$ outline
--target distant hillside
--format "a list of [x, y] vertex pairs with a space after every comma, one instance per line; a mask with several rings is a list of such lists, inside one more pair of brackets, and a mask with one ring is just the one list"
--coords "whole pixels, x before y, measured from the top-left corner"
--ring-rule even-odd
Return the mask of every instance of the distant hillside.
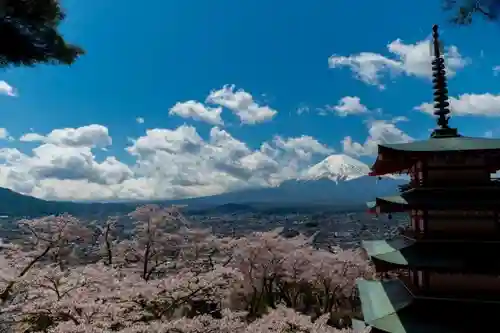
[[212, 196], [179, 200], [169, 200], [162, 203], [167, 204], [185, 204], [191, 209], [200, 209], [223, 205], [229, 203], [250, 205], [254, 207], [264, 205], [272, 207], [280, 207], [293, 205], [302, 206], [320, 206], [327, 205], [340, 208], [359, 206], [364, 206], [367, 201], [372, 201], [378, 196], [388, 196], [398, 193], [398, 185], [408, 183], [403, 179], [384, 178], [379, 181], [376, 177], [362, 176], [351, 180], [335, 181], [326, 178], [315, 180], [292, 180], [283, 182], [280, 186], [268, 188], [257, 188], [225, 193]]
[[213, 207], [201, 209], [191, 208], [188, 206], [189, 213], [194, 214], [200, 215], [221, 214], [233, 214], [251, 212], [256, 210], [256, 207], [246, 204], [227, 203], [225, 204]]
[[48, 201], [21, 194], [5, 188], [0, 188], [0, 215], [4, 215], [16, 217], [38, 217], [48, 215], [65, 213], [66, 212], [78, 216], [93, 217], [106, 216], [117, 213], [123, 213], [132, 211], [136, 205], [132, 203], [80, 203], [56, 201]]

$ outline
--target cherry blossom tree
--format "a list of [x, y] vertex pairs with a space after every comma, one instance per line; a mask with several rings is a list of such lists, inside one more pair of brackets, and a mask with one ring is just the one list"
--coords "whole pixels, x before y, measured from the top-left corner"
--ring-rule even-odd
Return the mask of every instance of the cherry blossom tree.
[[73, 260], [75, 249], [85, 245], [90, 231], [76, 219], [67, 215], [20, 222], [27, 229], [26, 240], [17, 244], [2, 245], [0, 252], [0, 287], [5, 297], [0, 307], [0, 321], [5, 323], [15, 332], [46, 332], [50, 333], [75, 332], [128, 332], [132, 333], [155, 332], [188, 333], [214, 332], [231, 333], [282, 332], [334, 333], [351, 331], [332, 327], [332, 315], [356, 299], [354, 292], [354, 280], [360, 276], [371, 277], [374, 273], [359, 250], [343, 250], [333, 247], [329, 250], [316, 249], [311, 244], [311, 238], [301, 235], [289, 238], [282, 237], [279, 230], [251, 234], [238, 238], [230, 237], [220, 238], [213, 235], [210, 229], [195, 228], [177, 209], [152, 205], [137, 208], [130, 216], [135, 222], [132, 237], [128, 239], [118, 239], [117, 218], [112, 218], [100, 227], [98, 243], [102, 260], [78, 265], [78, 260]]
[[[10, 271], [17, 271], [13, 275], [20, 279], [27, 273], [38, 263], [42, 261], [50, 261], [56, 263], [62, 268], [69, 263], [78, 245], [84, 243], [90, 236], [90, 231], [81, 224], [79, 220], [72, 216], [66, 215], [52, 216], [29, 220], [22, 220], [17, 223], [26, 234], [22, 243], [15, 247], [10, 248], [7, 257], [10, 258], [8, 267]], [[10, 280], [5, 287], [0, 290], [0, 302], [6, 301], [16, 281]]]
[[282, 230], [278, 229], [270, 232], [255, 233], [246, 237], [230, 241], [225, 247], [231, 251], [231, 265], [241, 271], [244, 277], [239, 286], [239, 300], [244, 303], [244, 309], [253, 315], [260, 315], [268, 306], [273, 307], [282, 302], [288, 306], [308, 313], [313, 312], [318, 316], [336, 309], [340, 304], [341, 300], [353, 299], [355, 278], [362, 276], [370, 277], [374, 274], [372, 268], [363, 257], [361, 252], [356, 250], [344, 250], [330, 251], [314, 248], [311, 244], [311, 239], [301, 235], [291, 238], [285, 238], [279, 235]]
[[[192, 317], [200, 314], [213, 315], [222, 311], [223, 302], [228, 296], [229, 288], [240, 276], [236, 270], [218, 267], [206, 273], [198, 274], [184, 270], [175, 275], [162, 279], [146, 281], [139, 274], [131, 275], [102, 264], [94, 264], [63, 271], [56, 265], [50, 265], [38, 270], [34, 270], [27, 274], [21, 282], [24, 286], [25, 293], [1, 311], [12, 314], [18, 331], [29, 329], [36, 331], [43, 331], [60, 324], [64, 326], [69, 322], [75, 325], [85, 325], [106, 330], [117, 330], [138, 324], [167, 320], [184, 315]], [[205, 304], [215, 304], [212, 308], [199, 308]]]
[[124, 264], [130, 268], [136, 267], [141, 270], [143, 279], [148, 280], [154, 277], [160, 277], [172, 271], [188, 266], [197, 267], [213, 265], [212, 256], [217, 252], [216, 248], [217, 244], [216, 239], [210, 230], [191, 228], [189, 223], [176, 207], [164, 208], [157, 205], [146, 205], [138, 208], [129, 215], [136, 221], [132, 239], [120, 241], [117, 246], [118, 255], [122, 257]]

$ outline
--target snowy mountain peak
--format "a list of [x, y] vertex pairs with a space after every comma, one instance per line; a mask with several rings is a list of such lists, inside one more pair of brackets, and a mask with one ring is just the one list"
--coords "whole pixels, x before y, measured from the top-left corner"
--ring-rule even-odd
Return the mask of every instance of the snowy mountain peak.
[[329, 156], [322, 161], [306, 170], [300, 178], [303, 180], [308, 180], [329, 179], [336, 182], [350, 180], [367, 175], [370, 171], [369, 166], [362, 162], [343, 154], [337, 154]]

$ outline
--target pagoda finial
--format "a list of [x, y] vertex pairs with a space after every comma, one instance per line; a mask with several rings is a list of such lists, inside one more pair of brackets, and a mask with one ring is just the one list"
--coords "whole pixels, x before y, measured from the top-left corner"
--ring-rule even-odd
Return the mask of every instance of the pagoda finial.
[[438, 26], [434, 24], [432, 37], [433, 39], [433, 48], [434, 60], [433, 58], [432, 63], [434, 98], [434, 115], [438, 116], [437, 121], [438, 128], [431, 133], [431, 137], [443, 137], [458, 136], [457, 130], [453, 129], [448, 126], [449, 114], [450, 114], [448, 94], [444, 56], [441, 52], [441, 47], [439, 37]]

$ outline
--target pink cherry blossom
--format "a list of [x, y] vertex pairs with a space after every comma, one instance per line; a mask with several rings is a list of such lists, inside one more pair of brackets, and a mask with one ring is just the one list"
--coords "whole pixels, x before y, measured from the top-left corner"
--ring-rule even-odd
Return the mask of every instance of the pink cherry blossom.
[[0, 254], [0, 319], [12, 332], [87, 333], [119, 332], [126, 333], [249, 333], [266, 332], [335, 333], [351, 331], [337, 329], [327, 324], [330, 314], [340, 310], [354, 310], [356, 303], [354, 283], [359, 276], [373, 278], [373, 269], [359, 250], [342, 250], [333, 246], [330, 250], [315, 249], [311, 244], [311, 239], [303, 235], [289, 238], [280, 237], [280, 230], [254, 233], [238, 238], [218, 238], [208, 229], [196, 229], [176, 208], [166, 208], [152, 205], [139, 208], [129, 215], [135, 221], [133, 237], [119, 240], [115, 217], [99, 228], [96, 251], [103, 254], [92, 262], [79, 262], [76, 250], [94, 246], [88, 242], [90, 229], [75, 218], [67, 215], [19, 221], [27, 232], [24, 241], [17, 244], [1, 245]]

